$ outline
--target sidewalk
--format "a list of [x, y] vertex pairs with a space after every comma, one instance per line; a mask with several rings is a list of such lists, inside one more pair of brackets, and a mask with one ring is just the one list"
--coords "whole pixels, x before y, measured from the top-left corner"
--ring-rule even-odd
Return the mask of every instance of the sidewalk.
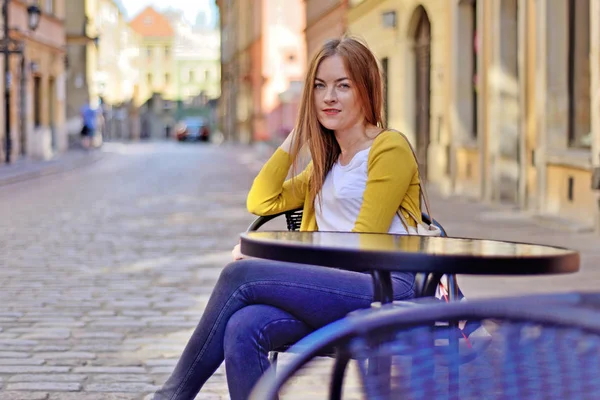
[[463, 275], [459, 277], [460, 285], [468, 298], [475, 298], [527, 294], [575, 291], [600, 291], [600, 237], [592, 232], [572, 232], [563, 226], [554, 225], [540, 219], [534, 215], [507, 206], [483, 203], [458, 197], [443, 197], [435, 193], [430, 193], [433, 216], [441, 222], [450, 236], [492, 239], [516, 242], [542, 244], [563, 247], [579, 251], [581, 258], [580, 271], [574, 274], [558, 275], [513, 277], [505, 276], [469, 276]]
[[0, 187], [11, 184], [44, 176], [72, 170], [78, 167], [94, 163], [102, 158], [103, 153], [97, 150], [87, 151], [80, 149], [73, 149], [57, 155], [53, 159], [45, 161], [26, 159], [23, 158], [15, 160], [9, 164], [0, 164]]

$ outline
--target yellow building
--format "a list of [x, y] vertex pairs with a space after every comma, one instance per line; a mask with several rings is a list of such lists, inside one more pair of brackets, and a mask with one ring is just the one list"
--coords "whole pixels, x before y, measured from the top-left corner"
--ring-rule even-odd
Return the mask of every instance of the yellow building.
[[100, 39], [97, 48], [97, 58], [96, 70], [93, 77], [94, 87], [97, 94], [106, 104], [117, 105], [132, 100], [134, 96], [135, 87], [139, 79], [139, 64], [138, 59], [140, 51], [140, 39], [137, 33], [132, 29], [123, 13], [117, 5], [114, 0], [97, 0], [98, 9], [92, 18], [93, 23], [97, 26], [97, 31]]
[[347, 15], [348, 30], [365, 38], [380, 59], [387, 78], [387, 112], [389, 125], [405, 132], [415, 144], [428, 181], [444, 193], [464, 195], [491, 202], [509, 204], [535, 214], [563, 218], [566, 224], [590, 228], [599, 226], [598, 192], [592, 189], [592, 173], [600, 164], [600, 25], [600, 0], [420, 0], [353, 0]]
[[81, 128], [80, 107], [89, 100], [92, 105], [102, 106], [107, 118], [111, 118], [110, 110], [115, 106], [132, 101], [139, 106], [139, 101], [136, 97], [139, 77], [139, 38], [130, 26], [114, 0], [67, 0], [66, 20], [68, 65], [67, 94], [67, 113], [69, 132], [73, 142], [77, 140]]
[[[22, 45], [22, 53], [10, 55], [10, 130], [10, 155], [11, 161], [19, 157], [28, 157], [46, 159], [58, 152], [64, 151], [67, 147], [67, 139], [65, 125], [65, 5], [64, 0], [39, 0], [38, 4], [41, 14], [37, 28], [32, 31], [28, 25], [28, 2], [19, 0], [9, 1], [9, 13], [10, 39], [15, 40]], [[3, 163], [6, 156], [6, 140], [4, 106], [4, 97], [0, 98], [2, 144], [0, 152]], [[0, 82], [0, 88], [4, 94], [4, 78]], [[5, 61], [3, 57], [0, 66], [4, 72]]]
[[412, 141], [416, 148], [423, 173], [429, 181], [443, 188], [449, 187], [450, 175], [447, 168], [448, 160], [447, 146], [450, 140], [450, 130], [445, 101], [451, 78], [445, 73], [450, 55], [448, 49], [450, 42], [447, 32], [449, 28], [447, 19], [439, 18], [432, 22], [433, 15], [447, 15], [453, 2], [432, 0], [425, 1], [407, 0], [368, 0], [351, 2], [348, 14], [348, 29], [350, 33], [363, 37], [379, 58], [386, 77], [386, 113], [389, 125], [404, 132]]
[[174, 83], [175, 71], [174, 53], [175, 31], [166, 17], [151, 7], [147, 7], [130, 22], [132, 29], [139, 35], [140, 41], [139, 96], [143, 103], [152, 97], [153, 93], [159, 93], [165, 100], [176, 100], [177, 88]]

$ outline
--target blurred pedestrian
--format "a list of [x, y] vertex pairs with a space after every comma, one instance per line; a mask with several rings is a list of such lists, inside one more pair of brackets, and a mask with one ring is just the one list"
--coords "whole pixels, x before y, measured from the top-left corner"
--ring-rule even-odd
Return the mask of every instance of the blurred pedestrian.
[[[247, 199], [248, 211], [258, 215], [270, 215], [303, 207], [301, 231], [349, 231], [405, 234], [421, 222], [420, 183], [417, 164], [409, 144], [399, 132], [386, 129], [383, 117], [383, 84], [380, 68], [374, 54], [359, 40], [348, 37], [326, 42], [311, 62], [304, 87], [297, 124], [255, 179]], [[156, 400], [192, 400], [224, 360], [230, 396], [233, 400], [246, 399], [254, 385], [269, 366], [268, 355], [270, 350], [295, 342], [315, 330], [343, 317], [353, 310], [370, 307], [373, 297], [373, 286], [370, 274], [314, 266], [245, 258], [234, 248], [234, 262], [223, 269], [200, 321], [171, 376], [155, 396]], [[414, 297], [414, 273], [392, 273], [394, 300], [405, 300]], [[310, 151], [311, 163], [298, 175], [299, 155], [306, 147]], [[285, 180], [291, 168], [293, 179]]]
[[80, 114], [82, 118], [82, 128], [81, 132], [82, 142], [82, 146], [86, 149], [88, 149], [94, 145], [94, 140], [98, 124], [99, 114], [99, 110], [93, 106], [90, 102], [89, 98], [86, 98], [85, 104], [80, 108]]

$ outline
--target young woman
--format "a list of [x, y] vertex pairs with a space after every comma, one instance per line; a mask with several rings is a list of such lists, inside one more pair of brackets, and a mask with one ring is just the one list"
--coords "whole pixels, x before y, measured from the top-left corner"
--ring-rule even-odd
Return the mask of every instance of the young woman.
[[[248, 211], [258, 215], [269, 215], [303, 206], [302, 230], [407, 233], [398, 213], [402, 213], [410, 225], [417, 226], [411, 215], [420, 216], [419, 181], [417, 165], [408, 143], [399, 133], [385, 129], [382, 115], [383, 87], [380, 70], [375, 57], [364, 44], [351, 37], [326, 42], [310, 63], [296, 127], [262, 169], [254, 181], [247, 200]], [[343, 317], [353, 310], [369, 307], [374, 295], [370, 274], [313, 266], [244, 258], [239, 254], [236, 261], [226, 267], [221, 274], [198, 326], [192, 335], [173, 373], [154, 398], [158, 400], [192, 399], [224, 360], [230, 394], [233, 400], [246, 399], [255, 383], [269, 366], [268, 354], [270, 350], [298, 340], [314, 330]], [[393, 280], [395, 299], [413, 298], [414, 274], [394, 273]], [[300, 153], [306, 146], [310, 152], [311, 164], [293, 179], [285, 180], [291, 168], [295, 172]]]

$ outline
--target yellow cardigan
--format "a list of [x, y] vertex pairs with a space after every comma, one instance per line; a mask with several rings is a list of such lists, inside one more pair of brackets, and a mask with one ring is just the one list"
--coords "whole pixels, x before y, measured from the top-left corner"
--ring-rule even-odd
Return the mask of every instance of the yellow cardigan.
[[[398, 132], [387, 130], [378, 135], [373, 142], [368, 156], [367, 181], [361, 208], [352, 232], [387, 233], [398, 209], [412, 226], [417, 226], [415, 222], [407, 211], [421, 219], [419, 181], [417, 165], [409, 145]], [[300, 231], [317, 231], [318, 228], [313, 204], [309, 200], [309, 181], [312, 170], [312, 164], [294, 178], [286, 180], [292, 163], [291, 156], [279, 147], [265, 164], [255, 179], [249, 193], [247, 200], [248, 211], [256, 215], [265, 216], [295, 209], [303, 206], [303, 214]]]

